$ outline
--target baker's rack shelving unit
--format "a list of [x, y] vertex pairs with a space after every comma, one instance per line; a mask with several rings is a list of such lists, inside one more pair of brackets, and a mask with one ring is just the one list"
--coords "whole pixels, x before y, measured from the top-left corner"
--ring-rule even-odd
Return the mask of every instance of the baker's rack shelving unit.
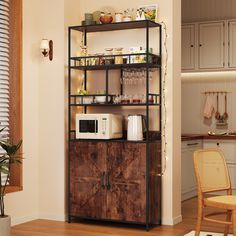
[[[148, 20], [143, 20], [141, 21], [135, 21], [114, 23], [99, 25], [77, 26], [73, 26], [69, 27], [68, 40], [68, 138], [69, 142], [68, 149], [68, 186], [70, 186], [70, 178], [71, 164], [70, 160], [71, 150], [71, 144], [78, 142], [87, 142], [84, 140], [79, 140], [75, 138], [75, 130], [72, 130], [71, 126], [72, 116], [72, 111], [74, 107], [82, 107], [84, 113], [87, 113], [87, 107], [108, 107], [112, 106], [117, 107], [121, 106], [134, 107], [144, 107], [146, 111], [146, 133], [144, 141], [131, 142], [134, 143], [146, 143], [146, 169], [147, 173], [146, 182], [146, 220], [140, 223], [145, 225], [147, 230], [152, 222], [150, 218], [151, 211], [149, 206], [150, 196], [149, 185], [150, 187], [150, 162], [149, 158], [150, 150], [149, 144], [156, 141], [160, 143], [159, 148], [161, 151], [161, 129], [162, 125], [161, 121], [162, 88], [162, 71], [161, 67], [162, 63], [162, 25]], [[78, 31], [83, 33], [83, 40], [85, 47], [87, 44], [87, 34], [92, 33], [110, 31], [140, 29], [144, 29], [146, 34], [146, 50], [149, 49], [150, 28], [157, 28], [159, 32], [159, 51], [158, 55], [149, 52], [148, 50], [144, 53], [108, 55], [103, 55], [104, 58], [111, 57], [114, 59], [119, 56], [127, 59], [126, 63], [118, 64], [106, 64], [92, 65], [87, 62], [90, 58], [97, 59], [97, 55], [89, 56], [72, 57], [72, 44], [71, 39], [72, 35], [72, 31]], [[115, 95], [109, 93], [109, 70], [120, 70], [121, 79], [123, 76], [123, 70], [127, 68], [145, 68], [146, 78], [146, 102], [138, 103], [113, 103], [113, 96]], [[87, 72], [89, 71], [104, 70], [106, 83], [105, 94], [92, 94], [86, 95], [72, 94], [72, 80], [71, 76], [72, 70], [79, 70], [84, 72], [84, 89], [87, 90]], [[149, 111], [150, 107], [158, 107], [159, 125], [159, 133], [154, 135], [149, 129]], [[149, 76], [149, 69], [157, 69], [159, 73], [159, 92], [155, 93], [150, 93]], [[72, 218], [85, 219], [91, 219], [91, 217], [78, 217], [70, 214], [70, 187], [68, 187], [68, 218], [70, 223]], [[141, 63], [131, 63], [131, 58], [136, 55], [146, 57], [145, 61]], [[106, 96], [106, 102], [102, 103], [93, 102], [97, 96]], [[161, 222], [160, 215], [161, 217], [161, 207], [158, 207], [158, 221], [154, 224], [160, 224]], [[82, 102], [85, 97], [91, 97], [93, 101], [89, 103]], [[119, 220], [120, 222], [141, 224], [138, 222], [128, 221], [124, 219]], [[120, 84], [120, 95], [123, 95], [123, 83]], [[129, 142], [125, 138], [117, 140], [117, 142]], [[86, 140], [92, 142], [101, 142], [101, 140]], [[161, 173], [161, 159], [158, 168]], [[149, 100], [150, 96], [153, 96], [153, 102]], [[103, 140], [103, 142], [112, 142], [112, 140]], [[161, 205], [161, 201], [160, 198], [158, 204]], [[100, 220], [111, 220], [105, 218]], [[158, 187], [160, 192], [161, 186]]]

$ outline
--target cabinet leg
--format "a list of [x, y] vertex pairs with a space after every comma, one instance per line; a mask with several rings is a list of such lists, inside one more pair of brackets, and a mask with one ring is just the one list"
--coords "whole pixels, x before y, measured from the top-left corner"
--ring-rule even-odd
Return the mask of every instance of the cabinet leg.
[[148, 232], [150, 228], [149, 224], [147, 222], [146, 224], [146, 231]]
[[69, 214], [68, 219], [68, 223], [71, 223], [71, 216]]

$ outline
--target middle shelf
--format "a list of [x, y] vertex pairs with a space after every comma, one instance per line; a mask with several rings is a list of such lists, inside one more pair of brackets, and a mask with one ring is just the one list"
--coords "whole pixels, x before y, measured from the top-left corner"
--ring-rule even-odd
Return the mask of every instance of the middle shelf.
[[71, 69], [84, 70], [98, 70], [111, 69], [132, 68], [140, 68], [144, 67], [155, 68], [161, 68], [161, 57], [157, 55], [150, 53], [134, 53], [130, 54], [123, 54], [101, 55], [84, 56], [80, 57], [72, 57], [70, 58], [71, 62]]
[[160, 99], [160, 94], [150, 93], [148, 95], [148, 103], [146, 97], [139, 98], [138, 96], [133, 98], [129, 96], [125, 95], [104, 94], [95, 94], [79, 95], [73, 94], [75, 95], [70, 95], [70, 99], [69, 106], [160, 106], [159, 97]]

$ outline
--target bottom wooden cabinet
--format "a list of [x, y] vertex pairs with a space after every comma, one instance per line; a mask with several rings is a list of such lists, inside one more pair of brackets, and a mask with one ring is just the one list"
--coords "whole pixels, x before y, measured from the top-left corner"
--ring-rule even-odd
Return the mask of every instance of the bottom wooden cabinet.
[[71, 144], [70, 151], [70, 214], [74, 216], [78, 216], [96, 218], [106, 218], [106, 195], [105, 186], [103, 186], [103, 179], [106, 168], [106, 144], [101, 142], [97, 143], [89, 142], [78, 142]]
[[146, 174], [146, 144], [120, 143], [108, 143], [107, 160], [107, 169], [109, 178], [110, 186], [109, 191], [107, 191], [107, 217], [114, 220], [132, 221], [139, 222], [145, 222], [146, 218]]
[[[69, 210], [69, 215], [76, 217], [85, 218], [104, 219], [118, 221], [142, 223], [160, 223], [161, 195], [161, 177], [156, 174], [161, 172], [161, 161], [160, 142], [154, 142], [149, 144], [149, 162], [147, 162], [146, 149], [146, 143], [119, 142], [115, 141], [107, 142], [72, 142], [70, 146], [70, 187]], [[149, 175], [146, 174], [149, 169]]]

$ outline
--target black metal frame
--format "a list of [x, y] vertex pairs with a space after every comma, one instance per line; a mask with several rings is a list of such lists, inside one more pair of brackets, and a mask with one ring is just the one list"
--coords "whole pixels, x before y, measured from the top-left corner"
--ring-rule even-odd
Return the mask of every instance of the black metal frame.
[[[149, 106], [159, 106], [159, 131], [160, 135], [158, 139], [161, 140], [162, 126], [162, 68], [161, 70], [162, 62], [162, 25], [148, 20], [142, 20], [144, 21], [121, 22], [102, 25], [78, 26], [73, 26], [68, 28], [69, 31], [68, 36], [68, 175], [67, 198], [68, 220], [70, 223], [72, 218], [82, 218], [70, 215], [70, 199], [69, 201], [70, 189], [70, 142], [79, 141], [71, 138], [71, 134], [76, 131], [71, 130], [71, 111], [73, 106], [80, 106], [84, 108], [84, 113], [86, 113], [88, 106], [146, 106], [146, 125], [147, 129], [146, 134], [146, 139], [140, 142], [146, 142], [146, 224], [146, 230], [149, 230], [150, 225], [149, 212], [149, 172], [150, 165], [149, 156], [149, 143], [154, 140], [150, 138], [149, 123]], [[80, 59], [92, 58], [96, 56], [78, 57], [71, 57], [71, 34], [72, 30], [83, 32], [84, 36], [84, 45], [87, 46], [87, 32], [97, 32], [130, 29], [136, 29], [138, 28], [142, 28], [146, 29], [146, 53], [128, 54], [121, 54], [124, 56], [128, 56], [129, 58], [133, 55], [146, 55], [146, 63], [124, 64], [102, 65], [86, 65], [82, 66], [76, 64]], [[121, 77], [123, 77], [123, 69], [128, 67], [133, 68], [139, 68], [143, 67], [146, 68], [146, 103], [138, 104], [118, 104], [108, 103], [108, 97], [111, 96], [108, 91], [109, 85], [109, 70], [116, 69], [120, 69], [121, 73]], [[106, 96], [106, 102], [103, 104], [90, 103], [92, 104], [76, 104], [76, 98], [83, 95], [75, 95], [71, 94], [71, 70], [84, 70], [84, 89], [87, 90], [87, 70], [106, 70], [106, 93], [102, 95], [98, 94], [86, 95], [89, 96]], [[159, 56], [149, 53], [149, 41], [150, 35], [149, 28], [153, 27], [159, 27]], [[159, 71], [159, 94], [153, 94], [149, 93], [149, 68], [157, 68]], [[149, 95], [155, 95], [155, 103], [150, 105], [149, 101]], [[157, 58], [156, 63], [149, 63], [149, 56]], [[123, 86], [121, 83], [120, 93], [123, 94]], [[132, 223], [137, 224], [137, 222], [123, 222], [124, 223]], [[114, 58], [121, 55], [112, 55]], [[73, 98], [75, 102], [71, 102], [71, 98]], [[93, 142], [97, 140], [89, 140]], [[113, 221], [116, 222], [121, 222], [123, 221]], [[124, 142], [123, 138], [121, 141]], [[157, 102], [158, 97], [159, 101]], [[137, 141], [138, 144], [140, 141]]]

